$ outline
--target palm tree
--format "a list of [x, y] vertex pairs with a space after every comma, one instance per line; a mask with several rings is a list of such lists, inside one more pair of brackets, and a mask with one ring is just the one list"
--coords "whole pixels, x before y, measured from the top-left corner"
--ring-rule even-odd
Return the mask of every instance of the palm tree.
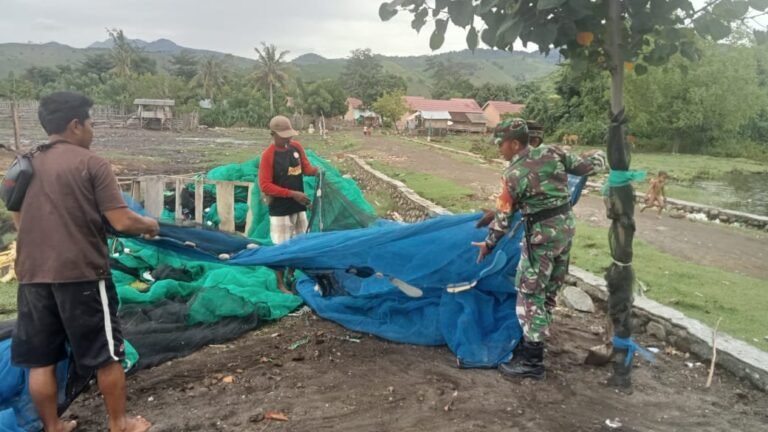
[[278, 53], [276, 46], [273, 44], [268, 45], [262, 42], [262, 49], [254, 48], [258, 56], [258, 62], [254, 76], [261, 85], [266, 85], [269, 89], [270, 109], [272, 114], [274, 114], [274, 86], [281, 87], [289, 80], [288, 71], [289, 65], [283, 60], [289, 51], [282, 51]]
[[123, 30], [107, 30], [110, 38], [112, 39], [113, 44], [111, 52], [111, 58], [113, 66], [111, 72], [121, 78], [130, 76], [133, 71], [133, 65], [136, 54], [136, 50], [125, 36]]
[[224, 68], [222, 62], [211, 56], [206, 58], [200, 65], [196, 76], [190, 82], [191, 85], [201, 87], [205, 98], [213, 100], [215, 95], [224, 84]]

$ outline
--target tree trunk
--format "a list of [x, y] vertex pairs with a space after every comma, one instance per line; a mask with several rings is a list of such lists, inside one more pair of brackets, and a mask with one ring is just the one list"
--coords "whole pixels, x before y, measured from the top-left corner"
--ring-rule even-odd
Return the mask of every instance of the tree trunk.
[[19, 150], [20, 146], [20, 128], [18, 114], [18, 108], [16, 100], [12, 98], [11, 103], [11, 116], [13, 128], [14, 136], [14, 146], [15, 150]]
[[273, 83], [270, 82], [269, 90], [270, 94], [270, 114], [273, 115], [274, 115], [273, 95]]
[[[635, 279], [632, 266], [633, 252], [633, 239], [635, 230], [634, 213], [635, 198], [632, 184], [613, 184], [609, 183], [608, 195], [606, 199], [607, 215], [611, 222], [609, 233], [609, 245], [613, 261], [605, 275], [609, 292], [609, 314], [613, 325], [614, 337], [629, 338], [631, 334], [632, 287]], [[608, 0], [608, 52], [611, 59], [611, 122], [609, 128], [607, 155], [611, 171], [628, 171], [630, 166], [630, 150], [626, 143], [626, 131], [623, 102], [624, 60], [621, 45], [621, 39], [623, 0]]]

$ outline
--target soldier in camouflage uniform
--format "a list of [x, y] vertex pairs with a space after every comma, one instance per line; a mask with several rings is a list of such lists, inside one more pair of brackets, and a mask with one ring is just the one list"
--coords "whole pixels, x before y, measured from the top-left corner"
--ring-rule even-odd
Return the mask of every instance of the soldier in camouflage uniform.
[[527, 126], [529, 134], [529, 145], [534, 148], [538, 148], [539, 146], [543, 144], [543, 126], [537, 122], [533, 120], [527, 120]]
[[545, 372], [543, 363], [544, 339], [550, 326], [557, 293], [563, 283], [567, 273], [572, 239], [575, 233], [575, 219], [570, 207], [570, 197], [567, 182], [567, 174], [582, 176], [591, 175], [604, 169], [606, 162], [604, 154], [596, 152], [584, 159], [565, 152], [558, 147], [545, 145], [535, 148], [528, 146], [529, 134], [525, 120], [511, 119], [503, 122], [495, 129], [494, 137], [502, 155], [509, 163], [503, 174], [503, 188], [493, 219], [483, 218], [489, 226], [489, 234], [484, 242], [474, 244], [480, 248], [479, 261], [491, 252], [497, 243], [510, 229], [511, 215], [517, 210], [522, 211], [525, 230], [525, 238], [516, 278], [518, 291], [516, 312], [524, 334], [524, 339], [517, 347], [512, 361], [499, 367], [500, 372], [506, 376], [544, 378]]

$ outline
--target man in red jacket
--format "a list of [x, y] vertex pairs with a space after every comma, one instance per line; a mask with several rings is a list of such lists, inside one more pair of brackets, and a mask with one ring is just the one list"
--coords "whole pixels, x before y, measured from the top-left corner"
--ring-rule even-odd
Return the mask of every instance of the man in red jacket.
[[[266, 196], [269, 208], [270, 222], [270, 233], [273, 244], [280, 244], [307, 231], [308, 223], [306, 212], [307, 207], [311, 205], [310, 200], [304, 192], [303, 175], [315, 176], [319, 170], [310, 164], [300, 143], [292, 139], [298, 134], [292, 127], [290, 120], [284, 116], [276, 116], [271, 120], [269, 125], [274, 142], [264, 151], [261, 157], [259, 171], [259, 184], [262, 194]], [[290, 292], [286, 289], [283, 271], [277, 271], [277, 277], [278, 287], [285, 292]], [[289, 276], [293, 273], [291, 269]]]

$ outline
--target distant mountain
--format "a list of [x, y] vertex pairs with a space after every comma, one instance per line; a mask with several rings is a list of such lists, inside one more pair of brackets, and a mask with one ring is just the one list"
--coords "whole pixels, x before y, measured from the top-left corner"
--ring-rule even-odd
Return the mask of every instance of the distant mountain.
[[291, 61], [295, 65], [312, 65], [324, 63], [329, 61], [328, 59], [320, 55], [312, 53], [307, 53], [309, 54], [304, 54]]
[[[202, 50], [195, 50], [183, 47], [168, 39], [159, 39], [150, 43], [140, 39], [128, 39], [129, 43], [136, 47], [141, 49], [145, 52], [166, 53], [178, 53], [184, 50], [195, 51], [204, 51]], [[96, 42], [88, 46], [88, 48], [102, 48], [111, 49], [113, 46], [113, 40], [109, 39], [100, 42]]]
[[[560, 58], [556, 55], [542, 56], [537, 53], [519, 52], [512, 53], [487, 49], [478, 49], [473, 53], [467, 50], [431, 55], [403, 57], [395, 56], [378, 56], [386, 71], [402, 76], [407, 82], [409, 95], [429, 96], [429, 78], [425, 70], [427, 59], [431, 57], [470, 64], [472, 82], [477, 85], [487, 82], [512, 84], [538, 78], [552, 72]], [[0, 44], [0, 77], [6, 77], [10, 71], [20, 75], [28, 68], [34, 66], [55, 66], [61, 64], [76, 66], [89, 55], [108, 51], [112, 45], [111, 40], [92, 43], [89, 47], [81, 49], [53, 42], [41, 44], [8, 43]], [[213, 56], [221, 59], [233, 67], [243, 70], [251, 69], [257, 64], [255, 60], [214, 51], [194, 49], [183, 47], [168, 39], [161, 39], [151, 42], [135, 39], [130, 42], [143, 50], [145, 54], [156, 60], [161, 70], [167, 70], [172, 56], [186, 50], [199, 57]], [[323, 79], [335, 79], [339, 77], [347, 59], [329, 59], [314, 53], [300, 55], [291, 62], [305, 82]]]

